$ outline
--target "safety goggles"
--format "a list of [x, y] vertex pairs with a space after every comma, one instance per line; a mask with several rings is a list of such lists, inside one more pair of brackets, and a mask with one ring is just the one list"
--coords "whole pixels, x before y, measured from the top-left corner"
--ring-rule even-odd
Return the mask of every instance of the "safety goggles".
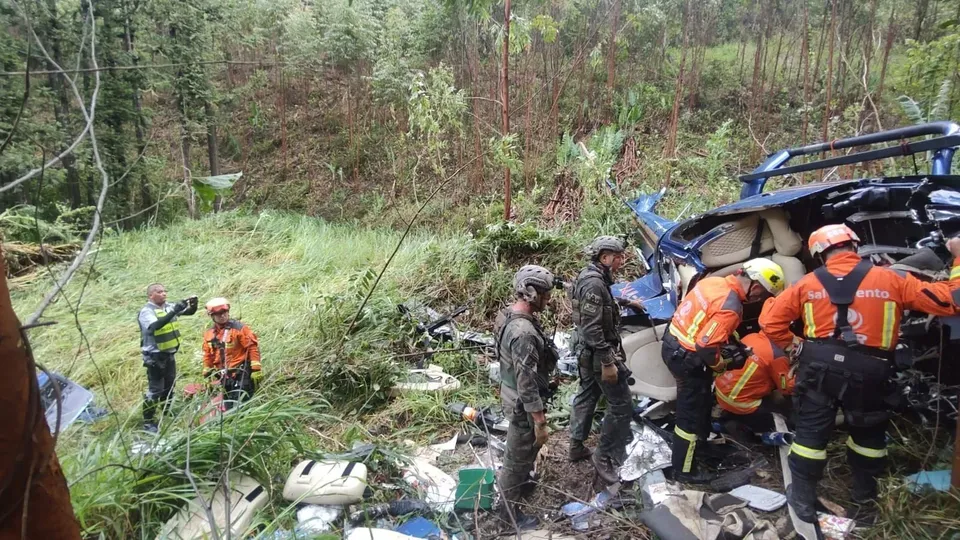
[[211, 316], [215, 316], [224, 314], [229, 312], [229, 309], [221, 309], [217, 310], [208, 312]]

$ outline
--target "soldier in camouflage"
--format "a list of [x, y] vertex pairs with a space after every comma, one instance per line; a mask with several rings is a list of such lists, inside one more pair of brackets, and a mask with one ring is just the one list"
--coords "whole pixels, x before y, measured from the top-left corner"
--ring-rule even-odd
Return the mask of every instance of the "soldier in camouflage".
[[517, 503], [526, 487], [532, 489], [530, 477], [539, 450], [547, 441], [549, 434], [545, 413], [545, 401], [549, 391], [549, 376], [556, 367], [558, 356], [551, 340], [546, 338], [536, 315], [547, 306], [554, 286], [554, 277], [550, 271], [540, 266], [528, 265], [521, 268], [514, 277], [515, 301], [498, 315], [494, 328], [501, 371], [501, 395], [503, 410], [509, 422], [506, 444], [506, 452], [499, 482], [502, 497], [501, 516], [509, 527], [529, 528], [537, 524], [538, 518], [520, 513]]
[[610, 236], [599, 236], [586, 248], [592, 262], [579, 274], [572, 293], [573, 321], [575, 325], [575, 350], [578, 356], [580, 381], [580, 388], [574, 400], [570, 423], [570, 439], [569, 460], [578, 461], [591, 456], [591, 450], [583, 445], [591, 430], [597, 404], [601, 395], [606, 397], [607, 409], [603, 419], [598, 447], [593, 463], [601, 479], [610, 484], [618, 480], [617, 470], [625, 457], [625, 449], [630, 437], [630, 423], [632, 411], [631, 397], [626, 379], [620, 368], [623, 355], [619, 334], [619, 309], [610, 292], [614, 274], [623, 266], [625, 247], [620, 239]]

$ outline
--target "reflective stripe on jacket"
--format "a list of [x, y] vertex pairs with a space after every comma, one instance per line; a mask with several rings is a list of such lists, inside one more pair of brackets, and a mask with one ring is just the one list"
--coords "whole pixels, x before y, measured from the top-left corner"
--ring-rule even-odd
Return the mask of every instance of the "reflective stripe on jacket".
[[242, 368], [249, 358], [251, 372], [261, 371], [261, 358], [257, 337], [250, 327], [238, 321], [232, 319], [222, 327], [215, 326], [208, 329], [204, 334], [203, 351], [203, 362], [205, 370], [220, 369], [235, 369]]
[[678, 339], [681, 347], [690, 352], [700, 353], [713, 360], [706, 362], [711, 369], [722, 370], [723, 362], [720, 357], [719, 348], [726, 344], [741, 322], [742, 312], [742, 304], [746, 296], [739, 282], [735, 276], [704, 278], [686, 295], [678, 307], [669, 326], [670, 333]]
[[715, 380], [717, 402], [721, 408], [735, 414], [749, 414], [755, 412], [763, 399], [776, 389], [787, 395], [792, 394], [796, 379], [789, 374], [790, 368], [789, 359], [784, 351], [761, 333], [753, 333], [743, 337], [740, 341], [754, 352], [747, 360], [742, 368], [728, 371], [719, 376]]
[[[960, 257], [954, 261], [949, 281], [934, 283], [924, 282], [911, 275], [880, 267], [872, 267], [863, 279], [849, 308], [847, 319], [861, 345], [889, 351], [895, 349], [898, 341], [900, 321], [904, 310], [915, 310], [935, 315], [947, 316], [957, 314], [960, 307]], [[786, 348], [794, 341], [794, 334], [789, 330], [792, 322], [803, 319], [803, 337], [809, 339], [825, 339], [834, 335], [837, 310], [817, 277], [810, 272], [779, 295], [771, 306], [761, 314], [759, 322], [764, 333], [779, 346]], [[826, 268], [833, 276], [846, 276], [862, 260], [856, 253], [848, 252], [835, 254], [827, 260]]]

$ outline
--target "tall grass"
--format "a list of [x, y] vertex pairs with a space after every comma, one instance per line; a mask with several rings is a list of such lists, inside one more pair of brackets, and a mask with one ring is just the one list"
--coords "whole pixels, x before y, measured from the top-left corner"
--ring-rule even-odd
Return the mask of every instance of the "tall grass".
[[[326, 223], [297, 215], [224, 213], [167, 227], [107, 235], [80, 274], [44, 316], [55, 325], [30, 330], [36, 359], [94, 391], [97, 403], [115, 413], [91, 425], [76, 424], [62, 434], [57, 449], [69, 481], [76, 512], [87, 534], [116, 538], [150, 535], [195, 493], [185, 473], [189, 446], [191, 473], [201, 490], [215, 486], [225, 466], [255, 478], [269, 488], [274, 502], [261, 518], [276, 525], [292, 519], [289, 505], [278, 499], [283, 480], [297, 459], [327, 450], [343, 450], [356, 441], [372, 441], [390, 448], [409, 438], [422, 443], [450, 433], [460, 422], [444, 408], [452, 400], [488, 406], [496, 399], [474, 357], [459, 353], [442, 353], [433, 358], [465, 383], [459, 393], [443, 397], [417, 393], [390, 400], [387, 393], [399, 374], [417, 357], [395, 357], [414, 350], [417, 340], [411, 324], [402, 319], [395, 305], [414, 296], [444, 312], [469, 300], [472, 308], [464, 323], [481, 327], [509, 296], [512, 272], [528, 260], [576, 268], [580, 240], [523, 227], [506, 233], [471, 237], [435, 231], [421, 231], [408, 237], [348, 336], [344, 332], [400, 235], [397, 231]], [[144, 303], [147, 284], [165, 283], [171, 303], [195, 293], [202, 300], [225, 295], [232, 303], [232, 316], [250, 325], [259, 337], [266, 380], [256, 399], [224, 419], [222, 434], [218, 422], [194, 426], [197, 404], [178, 395], [162, 426], [161, 443], [139, 431], [141, 402], [146, 383], [139, 350], [137, 314]], [[202, 309], [194, 316], [180, 318], [182, 345], [178, 356], [179, 387], [200, 380], [202, 332], [210, 323]], [[50, 283], [47, 277], [13, 285], [13, 304], [21, 315], [31, 312]], [[155, 446], [145, 455], [132, 451], [143, 444]]]

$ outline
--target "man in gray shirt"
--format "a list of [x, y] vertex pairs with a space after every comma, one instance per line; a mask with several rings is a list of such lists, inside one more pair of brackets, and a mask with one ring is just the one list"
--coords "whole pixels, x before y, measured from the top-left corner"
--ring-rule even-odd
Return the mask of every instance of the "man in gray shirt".
[[151, 432], [156, 432], [158, 428], [155, 418], [157, 406], [166, 405], [173, 391], [176, 374], [175, 354], [180, 347], [180, 334], [177, 319], [178, 315], [193, 315], [197, 309], [198, 303], [196, 295], [172, 305], [166, 302], [167, 294], [165, 287], [159, 283], [148, 285], [147, 292], [148, 302], [141, 310], [138, 317], [141, 336], [141, 348], [143, 363], [147, 370], [148, 388], [143, 407], [144, 429]]

